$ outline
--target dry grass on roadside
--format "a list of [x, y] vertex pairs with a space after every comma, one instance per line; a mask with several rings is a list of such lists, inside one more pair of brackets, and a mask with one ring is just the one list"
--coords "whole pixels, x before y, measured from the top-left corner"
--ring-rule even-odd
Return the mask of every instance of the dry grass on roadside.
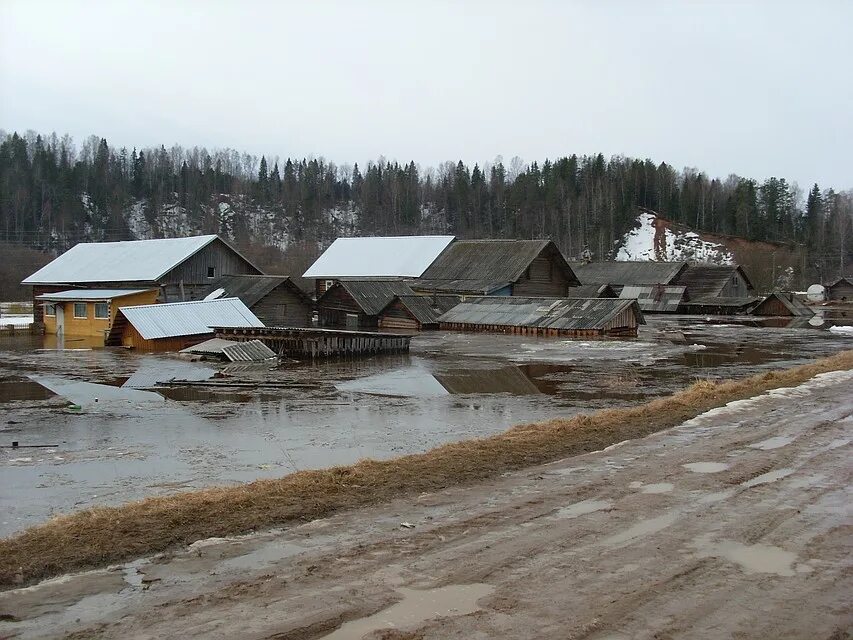
[[323, 517], [339, 510], [391, 500], [407, 494], [435, 491], [451, 485], [474, 482], [508, 471], [598, 449], [623, 440], [640, 437], [680, 423], [711, 408], [775, 388], [799, 384], [820, 373], [853, 368], [853, 351], [846, 351], [814, 363], [734, 381], [700, 381], [678, 393], [634, 407], [604, 410], [588, 415], [517, 426], [495, 436], [445, 445], [430, 451], [385, 461], [366, 460], [353, 465], [295, 473], [276, 480], [261, 480], [234, 487], [209, 489], [147, 499], [117, 507], [89, 509], [57, 518], [0, 541], [0, 586], [9, 587], [78, 569], [104, 565], [165, 550], [209, 537], [234, 535], [293, 522]]

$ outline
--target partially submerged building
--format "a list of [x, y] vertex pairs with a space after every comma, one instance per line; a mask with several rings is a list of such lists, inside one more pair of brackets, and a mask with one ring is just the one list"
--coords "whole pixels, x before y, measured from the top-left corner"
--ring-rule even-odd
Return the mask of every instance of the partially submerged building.
[[643, 285], [648, 286], [658, 285], [669, 286], [677, 286], [679, 278], [688, 268], [688, 262], [674, 262], [615, 261], [609, 262], [575, 263], [571, 265], [582, 285], [610, 285], [617, 293], [621, 293], [622, 287]]
[[287, 276], [271, 275], [226, 275], [213, 284], [208, 297], [214, 298], [225, 297], [237, 297], [267, 326], [310, 327], [313, 310], [313, 300]]
[[90, 337], [105, 341], [118, 311], [120, 305], [138, 305], [154, 303], [159, 293], [157, 289], [73, 289], [42, 294], [35, 297], [35, 306], [39, 306], [42, 313], [45, 333], [59, 336]]
[[814, 312], [791, 292], [773, 292], [755, 305], [750, 311], [751, 315], [762, 316], [785, 317], [787, 316], [804, 317], [814, 316]]
[[609, 336], [632, 337], [637, 335], [638, 326], [645, 323], [642, 312], [634, 299], [559, 299], [508, 297], [480, 297], [463, 301], [439, 318], [440, 329], [480, 332], [494, 332], [541, 336], [596, 337]]
[[454, 240], [454, 236], [398, 236], [394, 237], [369, 237], [337, 238], [302, 276], [315, 281], [315, 296], [319, 300], [335, 283], [346, 280], [390, 280], [419, 277]]
[[621, 289], [620, 298], [625, 299], [633, 299], [637, 301], [640, 308], [644, 313], [674, 313], [678, 312], [686, 297], [686, 286], [672, 286], [658, 285], [644, 286], [626, 285]]
[[825, 285], [826, 295], [826, 299], [830, 301], [853, 302], [853, 278], [847, 277], [842, 277], [831, 283]]
[[694, 302], [716, 298], [743, 298], [750, 297], [755, 295], [754, 287], [742, 267], [735, 265], [691, 264], [678, 276], [677, 284], [686, 287], [688, 299]]
[[[157, 289], [157, 302], [172, 302], [200, 299], [209, 292], [211, 284], [225, 274], [260, 274], [261, 271], [229, 244], [214, 234], [194, 237], [78, 244], [24, 280], [22, 284], [33, 286], [34, 300], [45, 294], [77, 289], [122, 289], [126, 290]], [[41, 305], [34, 304], [34, 321], [40, 324], [44, 321]]]
[[379, 326], [379, 316], [386, 307], [399, 296], [414, 296], [415, 292], [402, 280], [342, 280], [334, 283], [316, 302], [319, 318], [320, 326], [354, 329], [375, 328]]
[[458, 295], [398, 295], [379, 314], [378, 327], [383, 330], [404, 330], [415, 331], [439, 328], [438, 318], [443, 314], [461, 302], [462, 297]]
[[147, 351], [179, 351], [214, 337], [213, 327], [264, 327], [263, 323], [237, 298], [223, 298], [213, 300], [120, 307], [106, 341], [107, 346], [119, 346]]
[[553, 241], [547, 240], [456, 240], [448, 246], [424, 272], [422, 276], [410, 282], [413, 289], [423, 292], [435, 292], [468, 295], [507, 296], [536, 296], [566, 298], [570, 288], [581, 284], [567, 261]]

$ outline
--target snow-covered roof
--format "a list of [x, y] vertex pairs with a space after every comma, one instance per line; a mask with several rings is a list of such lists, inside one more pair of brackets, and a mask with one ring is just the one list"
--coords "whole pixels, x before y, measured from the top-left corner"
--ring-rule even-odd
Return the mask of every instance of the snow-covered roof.
[[78, 244], [24, 280], [21, 284], [42, 284], [67, 283], [155, 281], [215, 240], [217, 235], [204, 235], [192, 237]]
[[265, 325], [237, 298], [224, 298], [213, 300], [120, 307], [120, 312], [145, 340], [161, 338], [185, 336], [212, 333], [211, 327], [261, 327]]
[[36, 299], [48, 301], [94, 301], [109, 300], [135, 294], [142, 293], [151, 289], [135, 289], [131, 290], [121, 289], [76, 289], [39, 295]]
[[436, 259], [453, 240], [455, 236], [400, 236], [398, 237], [378, 237], [338, 238], [331, 245], [304, 274], [304, 278], [407, 277], [419, 277]]

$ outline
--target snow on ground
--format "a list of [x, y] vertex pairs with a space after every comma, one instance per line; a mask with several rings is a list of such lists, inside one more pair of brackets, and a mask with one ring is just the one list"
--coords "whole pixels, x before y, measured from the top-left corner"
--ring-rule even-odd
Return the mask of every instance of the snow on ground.
[[618, 261], [677, 261], [688, 260], [721, 264], [734, 264], [735, 258], [724, 245], [703, 240], [697, 233], [688, 231], [684, 232], [675, 231], [663, 225], [656, 225], [657, 218], [654, 214], [643, 212], [638, 218], [639, 227], [628, 232], [619, 243], [619, 248], [615, 258]]
[[34, 319], [33, 315], [4, 315], [0, 317], [0, 327], [6, 327], [10, 325], [17, 327], [26, 327], [33, 323]]

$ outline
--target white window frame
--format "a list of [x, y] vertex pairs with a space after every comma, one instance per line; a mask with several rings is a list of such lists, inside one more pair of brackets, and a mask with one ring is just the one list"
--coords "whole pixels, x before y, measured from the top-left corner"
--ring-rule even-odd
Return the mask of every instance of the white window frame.
[[[84, 302], [74, 302], [73, 305], [73, 317], [76, 319], [88, 319], [88, 303]], [[82, 305], [84, 309], [84, 315], [78, 315], [77, 311], [78, 305]]]
[[56, 303], [47, 303], [44, 307], [44, 315], [47, 317], [55, 317], [56, 313]]
[[[94, 319], [110, 319], [110, 306], [109, 302], [101, 301], [103, 302], [94, 302]], [[99, 305], [105, 305], [106, 309], [106, 314], [102, 316], [98, 316], [98, 311]]]

